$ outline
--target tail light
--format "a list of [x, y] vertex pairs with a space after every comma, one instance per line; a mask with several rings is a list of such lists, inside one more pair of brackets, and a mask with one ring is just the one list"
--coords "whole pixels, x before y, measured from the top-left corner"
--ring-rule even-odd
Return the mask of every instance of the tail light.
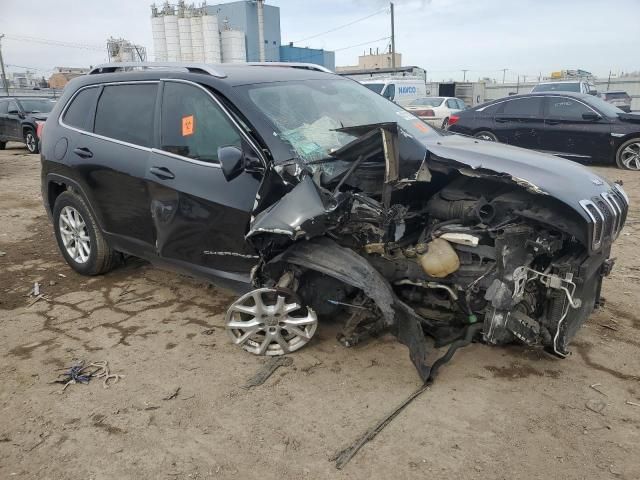
[[418, 116], [421, 117], [433, 117], [435, 116], [434, 111], [430, 109], [425, 109], [427, 110], [415, 110], [413, 113]]
[[450, 115], [448, 124], [449, 126], [454, 124], [458, 122], [460, 118], [458, 115], [451, 114], [453, 115]]
[[46, 122], [44, 121], [36, 121], [36, 135], [38, 139], [41, 139], [42, 137], [43, 130]]

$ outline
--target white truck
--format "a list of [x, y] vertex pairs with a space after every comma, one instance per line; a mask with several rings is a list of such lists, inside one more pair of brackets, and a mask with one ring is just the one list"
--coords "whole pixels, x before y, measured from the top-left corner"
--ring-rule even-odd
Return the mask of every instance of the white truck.
[[418, 77], [380, 77], [363, 80], [359, 82], [373, 91], [402, 106], [406, 106], [416, 99], [427, 97], [425, 79]]

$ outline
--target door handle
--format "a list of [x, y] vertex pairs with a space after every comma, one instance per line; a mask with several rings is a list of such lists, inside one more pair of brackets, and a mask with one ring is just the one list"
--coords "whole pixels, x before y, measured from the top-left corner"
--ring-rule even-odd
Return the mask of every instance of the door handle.
[[150, 168], [149, 172], [159, 178], [164, 179], [173, 179], [176, 177], [175, 176], [170, 170], [165, 167], [159, 167], [155, 166]]
[[75, 148], [74, 151], [75, 154], [83, 158], [92, 158], [93, 154], [89, 149], [85, 147], [80, 147], [82, 148]]
[[509, 121], [510, 120], [506, 118], [496, 117], [495, 120], [495, 122], [500, 123], [505, 123]]
[[545, 120], [545, 123], [549, 125], [557, 125], [561, 123], [559, 120]]

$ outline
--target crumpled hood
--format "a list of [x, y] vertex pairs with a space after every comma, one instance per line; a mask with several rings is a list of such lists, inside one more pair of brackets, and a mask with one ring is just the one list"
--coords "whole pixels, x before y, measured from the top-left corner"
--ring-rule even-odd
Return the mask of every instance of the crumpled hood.
[[447, 135], [436, 139], [429, 139], [424, 142], [432, 156], [432, 161], [439, 161], [446, 164], [450, 161], [468, 166], [472, 174], [473, 170], [492, 171], [499, 175], [507, 175], [531, 192], [549, 195], [570, 206], [587, 219], [578, 201], [596, 196], [611, 189], [611, 185], [605, 180], [580, 164], [558, 157], [500, 143], [485, 141], [458, 135]]

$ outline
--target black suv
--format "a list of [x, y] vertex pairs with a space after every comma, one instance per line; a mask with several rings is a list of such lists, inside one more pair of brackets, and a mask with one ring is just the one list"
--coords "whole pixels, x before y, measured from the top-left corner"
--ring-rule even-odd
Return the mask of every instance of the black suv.
[[8, 141], [12, 141], [25, 143], [30, 153], [39, 153], [38, 128], [43, 126], [47, 118], [49, 113], [53, 108], [55, 104], [55, 100], [42, 97], [0, 97], [0, 150], [4, 149]]
[[385, 329], [410, 348], [410, 357], [424, 380], [435, 373], [426, 360], [431, 345], [450, 345], [450, 352], [480, 335], [489, 345], [518, 341], [530, 345], [539, 344], [558, 356], [566, 356], [568, 343], [599, 302], [602, 279], [611, 270], [610, 249], [625, 223], [629, 200], [620, 185], [609, 183], [578, 164], [531, 151], [440, 132], [358, 83], [308, 64], [235, 64], [231, 65], [145, 64], [106, 64], [69, 83], [45, 128], [42, 143], [42, 192], [62, 255], [73, 269], [88, 276], [106, 272], [126, 254], [231, 286], [242, 293], [226, 312], [226, 326], [231, 340], [249, 352], [262, 355], [283, 355], [304, 346], [315, 333], [319, 318], [343, 317], [346, 321], [339, 340], [348, 346]]

